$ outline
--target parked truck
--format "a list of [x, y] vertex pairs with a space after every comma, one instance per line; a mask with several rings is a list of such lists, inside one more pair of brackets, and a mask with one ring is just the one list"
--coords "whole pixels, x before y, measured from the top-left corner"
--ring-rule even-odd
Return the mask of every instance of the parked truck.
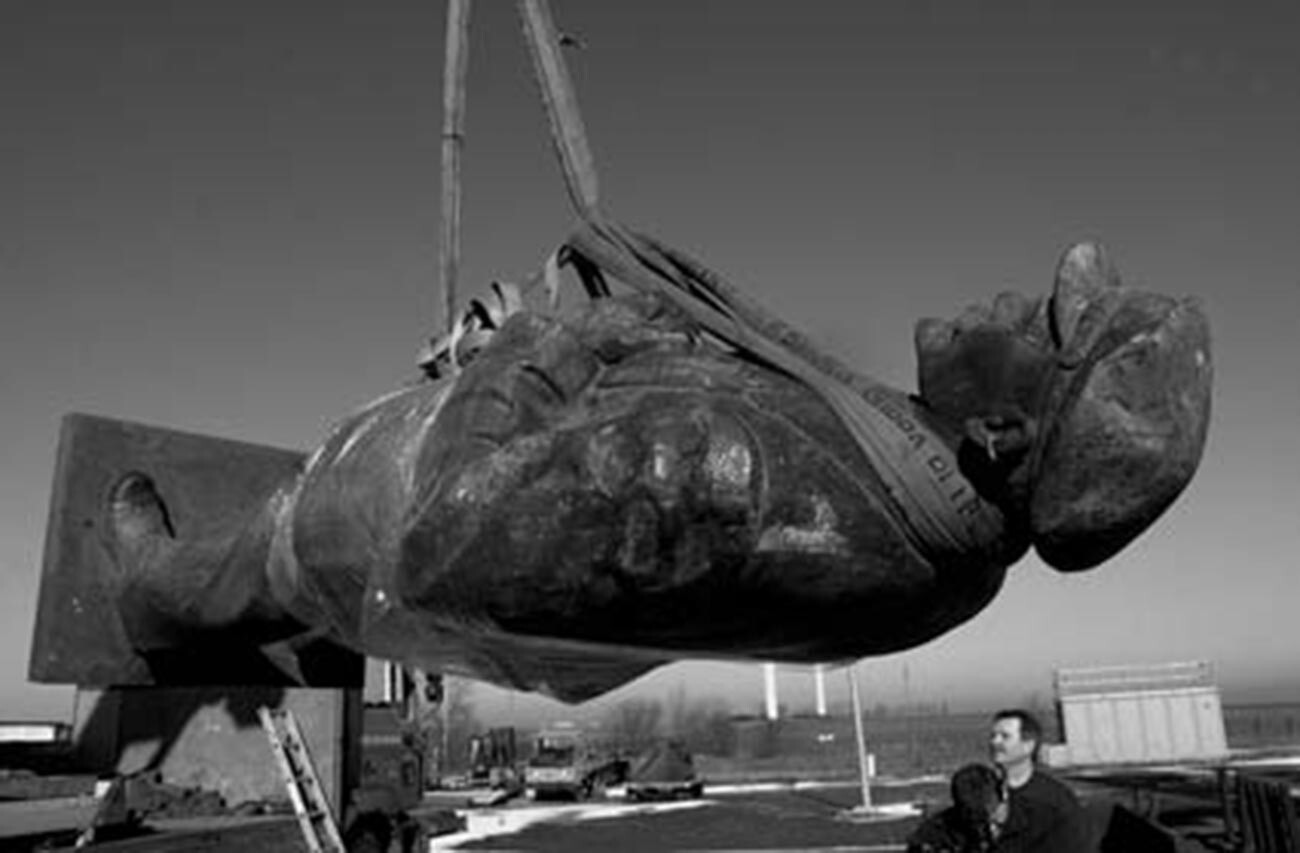
[[536, 737], [533, 754], [525, 768], [525, 785], [530, 795], [537, 799], [557, 798], [584, 799], [602, 796], [607, 786], [621, 784], [626, 781], [629, 763], [626, 759], [601, 748], [586, 737], [580, 729], [571, 725], [558, 725], [541, 731]]

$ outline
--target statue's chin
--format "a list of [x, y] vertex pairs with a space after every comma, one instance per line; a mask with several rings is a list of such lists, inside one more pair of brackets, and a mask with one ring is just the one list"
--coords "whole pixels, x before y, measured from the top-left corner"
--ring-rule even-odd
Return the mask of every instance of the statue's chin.
[[1033, 544], [1044, 561], [1061, 572], [1092, 568], [1116, 554], [1154, 522], [1190, 482], [1202, 456], [1209, 418], [1212, 371], [1208, 324], [1198, 304], [1130, 290], [1083, 362], [1057, 380], [1069, 384], [1056, 411], [1046, 413], [1043, 451], [1037, 466], [1030, 508]]

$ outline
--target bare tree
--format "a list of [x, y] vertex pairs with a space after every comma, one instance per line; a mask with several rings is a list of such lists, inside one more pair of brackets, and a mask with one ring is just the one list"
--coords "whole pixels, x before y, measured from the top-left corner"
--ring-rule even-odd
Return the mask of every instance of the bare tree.
[[659, 703], [644, 699], [628, 699], [614, 706], [603, 716], [602, 728], [616, 747], [623, 750], [638, 751], [652, 743], [659, 734], [663, 715], [663, 706]]
[[684, 688], [678, 687], [670, 697], [665, 732], [669, 736], [682, 741], [690, 751], [716, 755], [729, 755], [733, 745], [734, 732], [731, 723], [731, 714], [725, 703], [718, 699], [690, 701]]

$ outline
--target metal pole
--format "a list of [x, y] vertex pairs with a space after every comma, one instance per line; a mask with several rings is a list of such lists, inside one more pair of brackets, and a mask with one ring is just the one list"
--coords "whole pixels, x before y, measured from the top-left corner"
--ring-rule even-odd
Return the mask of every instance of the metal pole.
[[455, 323], [457, 282], [460, 258], [461, 188], [461, 154], [464, 142], [464, 126], [468, 56], [468, 28], [471, 0], [448, 0], [443, 97], [443, 113], [441, 159], [441, 227], [440, 281], [444, 330], [450, 334]]
[[861, 700], [859, 695], [855, 663], [847, 668], [859, 765], [862, 802], [860, 808], [866, 810], [872, 807], [868, 767], [868, 758], [862, 716]]

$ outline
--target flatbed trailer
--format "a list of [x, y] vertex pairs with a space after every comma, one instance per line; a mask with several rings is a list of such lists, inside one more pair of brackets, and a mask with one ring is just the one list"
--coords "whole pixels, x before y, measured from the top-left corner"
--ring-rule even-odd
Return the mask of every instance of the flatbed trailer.
[[1251, 751], [1236, 751], [1225, 759], [1216, 761], [1161, 763], [1131, 763], [1118, 765], [1056, 768], [1053, 772], [1075, 784], [1124, 792], [1127, 808], [1135, 815], [1180, 837], [1219, 849], [1274, 851], [1300, 851], [1300, 822], [1297, 818], [1297, 801], [1300, 797], [1300, 752], [1291, 749]]

